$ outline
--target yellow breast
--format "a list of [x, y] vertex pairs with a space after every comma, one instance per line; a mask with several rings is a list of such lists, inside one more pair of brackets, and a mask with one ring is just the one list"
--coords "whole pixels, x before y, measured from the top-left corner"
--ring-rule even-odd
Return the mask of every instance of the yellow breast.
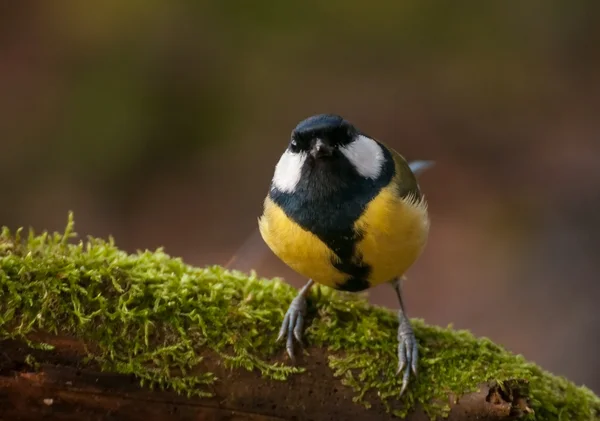
[[[367, 281], [373, 286], [389, 281], [403, 274], [417, 259], [425, 246], [429, 229], [426, 201], [422, 200], [415, 201], [411, 197], [401, 198], [392, 186], [388, 186], [368, 205], [364, 213], [355, 223], [355, 229], [365, 234], [356, 246], [355, 261], [361, 260], [372, 268]], [[340, 259], [315, 235], [301, 227], [287, 216], [268, 196], [264, 203], [264, 212], [259, 221], [259, 229], [264, 240], [273, 252], [285, 263], [298, 273], [318, 283], [335, 288], [351, 277], [337, 269], [331, 263]]]
[[298, 273], [321, 284], [333, 287], [344, 282], [348, 276], [335, 268], [332, 264], [332, 260], [336, 255], [315, 235], [301, 227], [287, 216], [282, 209], [267, 196], [264, 203], [264, 211], [259, 221], [259, 229], [263, 239], [272, 251], [285, 263]]
[[422, 252], [426, 244], [429, 230], [429, 221], [426, 201], [409, 196], [404, 198], [399, 197], [391, 185], [382, 190], [376, 198], [370, 202], [363, 214], [355, 224], [355, 229], [364, 233], [362, 240], [357, 244], [356, 253], [372, 268], [368, 281], [373, 286], [386, 282], [403, 275], [406, 270], [415, 262]]

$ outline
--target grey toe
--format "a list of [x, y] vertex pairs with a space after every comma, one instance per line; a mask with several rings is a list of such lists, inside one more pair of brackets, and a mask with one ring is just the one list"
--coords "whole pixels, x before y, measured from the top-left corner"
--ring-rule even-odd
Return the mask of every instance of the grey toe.
[[306, 308], [307, 306], [305, 297], [300, 295], [295, 298], [290, 305], [284, 317], [277, 340], [279, 341], [284, 337], [286, 337], [286, 350], [292, 362], [295, 362], [294, 349], [294, 337], [302, 346], [302, 331], [304, 324], [304, 319], [306, 312]]
[[416, 339], [412, 331], [403, 326], [401, 332], [399, 328], [398, 341], [398, 366], [397, 375], [403, 372], [402, 379], [402, 385], [400, 395], [404, 393], [408, 385], [411, 371], [416, 377], [417, 373], [418, 359], [418, 347]]

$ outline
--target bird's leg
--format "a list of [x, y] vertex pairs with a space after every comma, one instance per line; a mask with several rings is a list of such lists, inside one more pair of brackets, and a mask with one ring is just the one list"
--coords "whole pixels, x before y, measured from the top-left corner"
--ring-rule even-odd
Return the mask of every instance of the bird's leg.
[[403, 394], [407, 386], [411, 369], [416, 377], [417, 373], [418, 355], [418, 348], [416, 339], [408, 317], [406, 314], [401, 293], [401, 282], [402, 278], [397, 278], [392, 283], [398, 297], [400, 307], [398, 313], [398, 319], [399, 323], [398, 332], [398, 357], [399, 361], [397, 375], [404, 371], [400, 395]]
[[287, 336], [287, 342], [286, 346], [287, 352], [294, 364], [295, 362], [293, 340], [294, 336], [298, 342], [302, 345], [302, 331], [304, 323], [304, 318], [306, 314], [307, 305], [306, 296], [314, 283], [313, 279], [310, 279], [299, 292], [297, 296], [292, 301], [284, 317], [277, 341], [281, 340], [285, 336]]

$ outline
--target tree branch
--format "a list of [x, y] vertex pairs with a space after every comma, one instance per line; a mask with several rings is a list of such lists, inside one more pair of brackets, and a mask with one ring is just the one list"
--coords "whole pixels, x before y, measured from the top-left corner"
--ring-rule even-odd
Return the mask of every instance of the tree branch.
[[[349, 419], [390, 420], [397, 419], [385, 411], [383, 405], [375, 403], [369, 410], [352, 402], [353, 393], [335, 378], [327, 366], [326, 351], [316, 348], [309, 349], [310, 357], [303, 360], [310, 374], [297, 376], [284, 382], [266, 379], [259, 374], [241, 369], [225, 369], [216, 355], [207, 352], [200, 371], [209, 370], [222, 380], [213, 386], [214, 397], [187, 398], [171, 391], [151, 390], [140, 387], [136, 377], [120, 374], [103, 372], [84, 362], [84, 343], [72, 337], [36, 334], [30, 339], [53, 345], [55, 350], [49, 351], [29, 348], [23, 341], [8, 340], [0, 342], [3, 358], [0, 368], [0, 412], [4, 419], [31, 421], [50, 417], [56, 421], [85, 420], [142, 421], [189, 420], [243, 420], [264, 421], [287, 420], [344, 420]], [[479, 392], [464, 395], [452, 407], [448, 420], [505, 420], [516, 419], [528, 410], [525, 397], [517, 395], [510, 397], [496, 385], [482, 384]], [[415, 408], [405, 420], [424, 421], [429, 419], [421, 409]], [[26, 355], [33, 356], [35, 363], [26, 362]]]
[[158, 250], [128, 254], [117, 248], [113, 242], [94, 238], [74, 244], [72, 214], [64, 233], [22, 236], [20, 229], [13, 234], [5, 227], [0, 233], [0, 420], [37, 420], [48, 415], [55, 420], [242, 420], [338, 420], [353, 419], [386, 420], [401, 417], [411, 421], [446, 415], [452, 420], [500, 420], [534, 416], [538, 419], [584, 421], [599, 419], [600, 399], [590, 390], [553, 375], [484, 338], [476, 338], [469, 332], [431, 326], [416, 318], [412, 323], [419, 346], [419, 376], [413, 377], [405, 394], [399, 399], [401, 380], [397, 374], [397, 316], [391, 311], [371, 305], [362, 297], [315, 286], [310, 293], [305, 333], [306, 353], [298, 356], [298, 366], [291, 367], [283, 345], [275, 341], [284, 313], [297, 291], [280, 280], [269, 280], [219, 267], [195, 268]]

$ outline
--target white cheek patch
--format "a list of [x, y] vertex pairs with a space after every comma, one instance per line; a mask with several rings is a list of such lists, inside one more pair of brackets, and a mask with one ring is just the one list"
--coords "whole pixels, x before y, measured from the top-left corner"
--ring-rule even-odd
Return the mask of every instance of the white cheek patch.
[[302, 169], [307, 157], [307, 153], [303, 152], [299, 153], [293, 153], [287, 149], [277, 163], [272, 181], [274, 187], [283, 192], [290, 193], [294, 191], [301, 177]]
[[381, 173], [384, 161], [384, 155], [380, 145], [372, 139], [363, 135], [359, 135], [353, 142], [339, 149], [351, 163], [360, 175], [366, 178], [376, 179]]

